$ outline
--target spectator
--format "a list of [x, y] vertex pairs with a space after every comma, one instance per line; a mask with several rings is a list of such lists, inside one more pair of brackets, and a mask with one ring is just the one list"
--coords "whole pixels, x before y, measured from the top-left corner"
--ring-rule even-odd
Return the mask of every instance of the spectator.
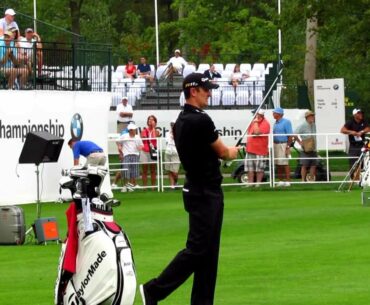
[[273, 116], [276, 121], [273, 127], [273, 131], [274, 137], [273, 136], [274, 146], [275, 162], [277, 169], [277, 174], [279, 181], [277, 185], [281, 186], [290, 187], [290, 170], [289, 163], [290, 149], [290, 145], [292, 141], [292, 136], [293, 132], [291, 122], [287, 119], [283, 118], [284, 114], [284, 109], [278, 107], [273, 110]]
[[97, 166], [99, 165], [103, 166], [106, 162], [106, 157], [104, 154], [103, 149], [96, 144], [90, 141], [80, 141], [72, 138], [68, 142], [68, 146], [72, 149], [73, 153], [74, 161], [74, 165], [79, 165], [79, 160], [81, 155], [85, 157], [86, 161], [83, 167], [87, 167], [89, 165]]
[[180, 165], [179, 157], [176, 148], [174, 140], [174, 136], [173, 131], [176, 120], [175, 119], [171, 121], [170, 126], [170, 131], [167, 133], [166, 138], [166, 142], [165, 159], [166, 163], [165, 164], [165, 168], [168, 172], [170, 183], [172, 189], [175, 189], [178, 179], [178, 173]]
[[235, 87], [236, 87], [243, 81], [249, 77], [249, 75], [240, 71], [240, 66], [241, 65], [237, 64], [234, 66], [234, 70], [231, 76], [231, 83], [235, 89]]
[[181, 74], [182, 74], [183, 68], [188, 64], [186, 60], [181, 56], [181, 51], [178, 49], [176, 49], [174, 53], [174, 56], [170, 58], [168, 62], [166, 63], [167, 67], [165, 74], [165, 76], [166, 78], [173, 75], [174, 73]]
[[270, 126], [269, 122], [265, 119], [264, 114], [265, 114], [264, 110], [260, 109], [256, 114], [254, 119], [249, 126], [247, 132], [248, 136], [246, 146], [245, 169], [248, 173], [248, 186], [253, 186], [253, 183], [256, 182], [255, 186], [258, 187], [262, 180], [264, 175], [264, 171], [268, 161], [266, 159], [268, 155], [268, 135], [270, 132]]
[[34, 32], [32, 28], [27, 28], [25, 31], [25, 37], [21, 37], [20, 40], [20, 47], [24, 49], [25, 50], [25, 54], [29, 63], [31, 68], [34, 64], [33, 61], [34, 57], [33, 52], [35, 44], [36, 44], [36, 55], [38, 71], [38, 75], [41, 76], [42, 70], [43, 59], [42, 46], [41, 39], [39, 35], [35, 32]]
[[132, 79], [136, 78], [136, 66], [134, 64], [132, 59], [129, 59], [125, 67], [124, 73], [124, 77], [126, 78], [130, 78]]
[[123, 131], [122, 130], [126, 129], [128, 125], [132, 119], [133, 115], [133, 110], [132, 106], [128, 103], [128, 99], [126, 96], [122, 97], [121, 103], [117, 105], [116, 109], [117, 119], [117, 133], [121, 133]]
[[140, 137], [138, 136], [136, 131], [137, 129], [136, 124], [130, 123], [127, 128], [129, 133], [124, 133], [120, 139], [119, 150], [122, 157], [123, 163], [123, 169], [124, 185], [122, 189], [123, 192], [126, 192], [127, 190], [132, 191], [133, 189], [138, 187], [135, 179], [139, 176], [139, 160], [140, 152], [143, 147], [143, 143]]
[[150, 167], [151, 177], [151, 185], [154, 186], [156, 185], [156, 164], [150, 164], [154, 161], [151, 157], [150, 151], [151, 147], [157, 150], [157, 142], [156, 138], [159, 137], [159, 133], [156, 129], [157, 119], [154, 115], [150, 115], [147, 119], [147, 127], [144, 128], [141, 133], [141, 137], [143, 138], [144, 147], [140, 157], [140, 162], [143, 163], [143, 170], [142, 174], [143, 186], [147, 186], [148, 167]]
[[[297, 128], [295, 132], [297, 135], [297, 142], [301, 145], [302, 149], [300, 153], [301, 177], [303, 181], [315, 181], [316, 177], [316, 169], [318, 160], [314, 158], [318, 158], [317, 149], [317, 140], [315, 135], [316, 133], [315, 114], [311, 111], [307, 111], [305, 114], [305, 121]], [[309, 169], [309, 174], [307, 173]]]
[[3, 36], [0, 37], [0, 71], [6, 76], [8, 89], [14, 89], [16, 80], [19, 76], [19, 84], [21, 89], [24, 88], [27, 81], [28, 75], [28, 70], [25, 68], [16, 68], [16, 66], [20, 64], [20, 58], [18, 54], [18, 50], [15, 47], [13, 37], [14, 39], [13, 33], [9, 31], [5, 31]]
[[[121, 170], [116, 171], [115, 177], [113, 182], [111, 186], [113, 187], [111, 188], [117, 188], [118, 186], [118, 181], [122, 179], [122, 175], [123, 165], [122, 167], [123, 160], [123, 156], [120, 149], [120, 142], [118, 141], [116, 142], [117, 146], [119, 159], [121, 163]], [[119, 138], [122, 138], [124, 135], [129, 133], [129, 132], [127, 127], [121, 130]]]
[[154, 79], [151, 74], [151, 67], [146, 61], [146, 57], [141, 57], [140, 59], [140, 63], [137, 68], [138, 77], [141, 78], [143, 78], [149, 81], [152, 91], [155, 89], [153, 89], [154, 83]]
[[213, 80], [215, 78], [220, 78], [222, 77], [220, 73], [217, 72], [214, 64], [211, 64], [209, 69], [204, 72], [204, 75], [211, 80]]
[[362, 110], [358, 108], [355, 108], [352, 113], [353, 114], [353, 118], [345, 123], [345, 125], [341, 128], [340, 132], [348, 135], [349, 141], [349, 145], [350, 143], [348, 154], [350, 158], [349, 159], [350, 168], [352, 168], [354, 164], [357, 160], [361, 153], [361, 149], [364, 143], [365, 134], [370, 131], [370, 128], [367, 121], [364, 118], [364, 114]]
[[16, 22], [14, 21], [16, 13], [15, 12], [13, 9], [10, 8], [5, 11], [4, 18], [0, 19], [0, 37], [4, 35], [5, 31], [6, 31], [12, 28], [15, 28], [18, 32], [19, 34], [19, 28]]

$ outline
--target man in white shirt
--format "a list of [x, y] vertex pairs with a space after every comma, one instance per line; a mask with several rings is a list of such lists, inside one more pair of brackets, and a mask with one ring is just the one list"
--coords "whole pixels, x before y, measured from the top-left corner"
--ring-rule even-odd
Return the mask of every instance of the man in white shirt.
[[166, 78], [170, 76], [175, 73], [182, 74], [183, 68], [188, 64], [186, 60], [181, 56], [181, 51], [178, 49], [176, 49], [175, 52], [175, 56], [171, 57], [169, 61], [166, 63], [167, 67], [167, 68], [165, 72], [165, 76]]
[[3, 36], [4, 32], [10, 29], [11, 28], [15, 28], [18, 32], [19, 35], [19, 28], [16, 22], [14, 21], [16, 13], [15, 12], [13, 9], [10, 8], [5, 11], [4, 18], [1, 18], [0, 21], [0, 37]]
[[42, 65], [43, 61], [43, 57], [41, 39], [39, 35], [35, 32], [34, 32], [32, 28], [27, 28], [25, 31], [25, 37], [21, 37], [20, 42], [20, 47], [21, 47], [25, 50], [25, 54], [29, 63], [33, 64], [33, 57], [34, 59], [33, 52], [34, 46], [36, 43], [36, 47], [37, 51], [36, 54], [37, 58], [38, 74], [40, 77], [41, 73]]
[[128, 103], [128, 99], [126, 96], [122, 97], [122, 103], [118, 104], [116, 108], [117, 118], [117, 133], [121, 133], [123, 131], [122, 130], [126, 129], [128, 125], [132, 119], [133, 115], [133, 110], [132, 106]]
[[[130, 123], [127, 128], [129, 132], [123, 134], [120, 138], [120, 142], [118, 145], [120, 156], [121, 158], [122, 156], [123, 164], [122, 168], [123, 170], [124, 185], [122, 191], [124, 192], [128, 190], [131, 191], [137, 186], [136, 179], [139, 175], [139, 160], [140, 152], [143, 148], [143, 144], [142, 140], [136, 131], [137, 129], [136, 124]], [[129, 183], [125, 184], [126, 180]]]

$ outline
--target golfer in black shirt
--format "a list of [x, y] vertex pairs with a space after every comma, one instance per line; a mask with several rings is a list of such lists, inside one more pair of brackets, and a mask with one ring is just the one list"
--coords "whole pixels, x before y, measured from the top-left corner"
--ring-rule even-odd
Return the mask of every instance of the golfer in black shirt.
[[201, 73], [193, 73], [184, 78], [183, 87], [186, 103], [174, 126], [174, 137], [177, 150], [186, 174], [186, 179], [183, 190], [183, 198], [185, 210], [189, 215], [189, 230], [185, 249], [181, 250], [159, 276], [140, 286], [140, 290], [144, 305], [156, 305], [159, 301], [164, 299], [189, 278], [193, 273], [194, 275], [191, 299], [191, 305], [214, 305], [214, 296], [217, 273], [220, 239], [223, 216], [223, 195], [221, 187], [222, 178], [219, 159], [233, 159], [237, 157], [238, 147], [228, 147], [222, 142], [210, 117], [202, 110], [207, 106], [210, 95], [210, 89], [219, 88]]

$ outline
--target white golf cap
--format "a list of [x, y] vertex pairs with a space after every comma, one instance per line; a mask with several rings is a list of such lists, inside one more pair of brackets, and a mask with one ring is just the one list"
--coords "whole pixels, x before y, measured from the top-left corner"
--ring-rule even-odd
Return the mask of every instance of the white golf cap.
[[127, 96], [123, 96], [121, 100], [128, 100], [128, 97]]
[[355, 108], [354, 110], [353, 108], [352, 114], [354, 115], [358, 113], [362, 113], [363, 111], [359, 108]]
[[176, 123], [176, 118], [172, 119], [170, 123], [172, 124]]
[[261, 115], [265, 115], [265, 111], [263, 109], [259, 109], [257, 113], [257, 114]]
[[181, 53], [182, 52], [178, 49], [177, 49], [173, 52], [177, 53]]
[[136, 130], [137, 128], [137, 127], [134, 123], [130, 123], [127, 128], [129, 130]]
[[9, 15], [13, 16], [16, 15], [15, 11], [12, 9], [10, 8], [5, 11], [5, 15]]

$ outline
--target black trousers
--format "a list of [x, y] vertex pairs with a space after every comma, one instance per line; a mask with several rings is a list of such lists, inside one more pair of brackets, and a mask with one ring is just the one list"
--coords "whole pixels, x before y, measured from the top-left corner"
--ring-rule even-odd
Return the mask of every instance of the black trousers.
[[[348, 154], [351, 157], [358, 157], [360, 156], [362, 152], [361, 150], [363, 146], [364, 145], [356, 145], [350, 144]], [[352, 168], [352, 167], [357, 160], [359, 158], [355, 159], [355, 158], [352, 159], [353, 158], [349, 159], [350, 168]]]
[[158, 277], [149, 281], [144, 285], [146, 291], [152, 299], [159, 301], [165, 298], [183, 283], [194, 273], [193, 285], [191, 299], [191, 305], [213, 305], [217, 273], [221, 230], [222, 226], [224, 204], [222, 191], [220, 187], [213, 187], [213, 188], [195, 185], [187, 183], [184, 187], [183, 192], [183, 197], [185, 209], [189, 215], [189, 231], [187, 239], [186, 248], [180, 251], [170, 263]]

